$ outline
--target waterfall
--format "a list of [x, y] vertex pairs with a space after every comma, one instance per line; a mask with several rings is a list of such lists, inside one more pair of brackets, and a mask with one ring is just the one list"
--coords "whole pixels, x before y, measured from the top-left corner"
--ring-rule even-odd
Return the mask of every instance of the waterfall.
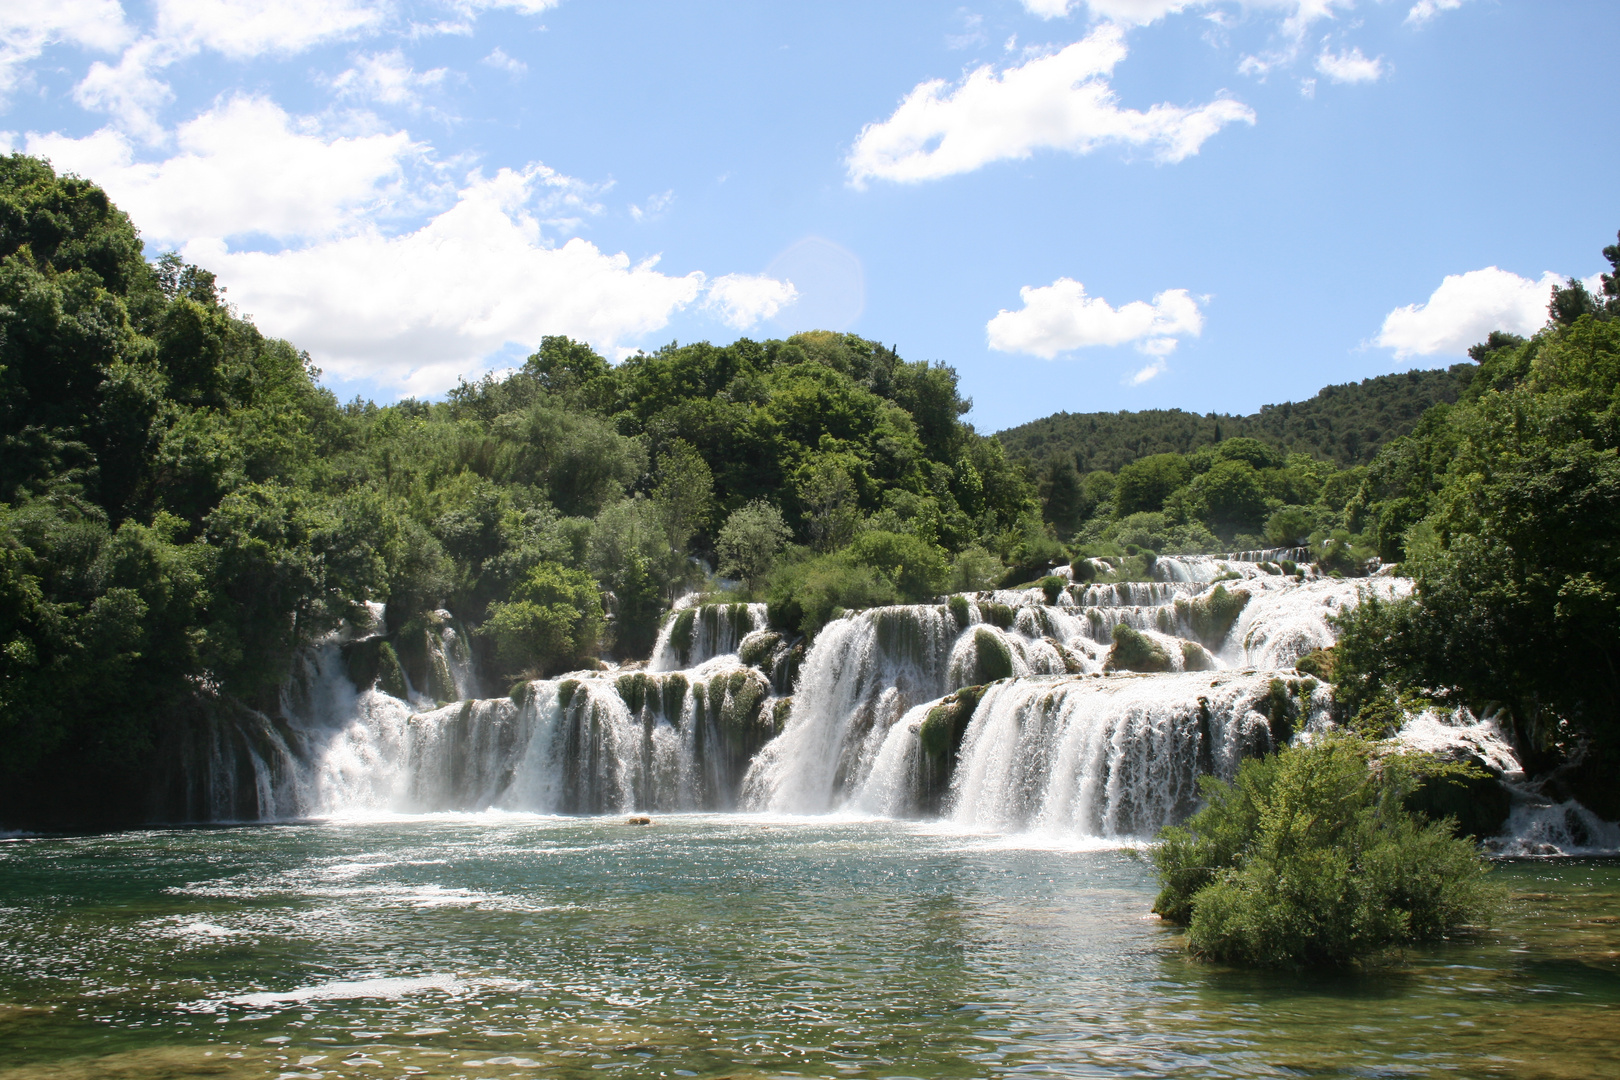
[[[783, 735], [768, 745], [750, 769], [744, 784], [744, 804], [751, 808], [815, 814], [831, 808], [842, 790], [859, 782], [874, 761], [888, 727], [913, 705], [941, 696], [949, 688], [951, 652], [961, 630], [957, 615], [942, 606], [904, 606], [881, 608], [835, 620], [822, 629], [802, 666]], [[977, 617], [976, 604], [967, 616]]]
[[707, 604], [687, 607], [671, 612], [663, 622], [648, 667], [652, 671], [673, 671], [697, 666], [715, 657], [737, 653], [744, 639], [751, 633], [764, 629], [767, 624], [766, 605], [757, 603], [740, 604]]
[[1230, 779], [1243, 756], [1266, 751], [1288, 735], [1269, 714], [1286, 709], [1293, 729], [1322, 721], [1330, 704], [1327, 691], [1310, 680], [1283, 681], [1267, 675], [1183, 673], [1151, 676], [1013, 681], [992, 686], [980, 704], [964, 736], [946, 807], [948, 818], [968, 827], [1006, 831], [1030, 829], [1084, 836], [1145, 838], [1190, 813], [1197, 803], [1196, 777], [1207, 772]]
[[[771, 627], [763, 604], [689, 604], [664, 619], [650, 663], [528, 682], [505, 698], [481, 699], [467, 632], [447, 611], [419, 616], [387, 636], [381, 605], [305, 652], [270, 715], [216, 702], [215, 715], [196, 724], [175, 757], [189, 764], [163, 797], [184, 816], [214, 820], [484, 810], [577, 814], [736, 809], [806, 814], [843, 810], [892, 817], [940, 817], [971, 830], [1030, 831], [1107, 841], [1145, 838], [1196, 809], [1199, 775], [1233, 776], [1240, 761], [1327, 721], [1331, 692], [1293, 665], [1335, 641], [1334, 617], [1372, 595], [1386, 601], [1410, 594], [1411, 581], [1390, 575], [1346, 580], [1283, 572], [1284, 549], [1223, 556], [1166, 556], [1154, 565], [1158, 580], [980, 592], [847, 614], [828, 623], [809, 645]], [[1612, 826], [1527, 784], [1495, 720], [1439, 712], [1412, 717], [1400, 737], [1413, 747], [1481, 764], [1513, 793], [1500, 851], [1527, 853], [1620, 847]]]

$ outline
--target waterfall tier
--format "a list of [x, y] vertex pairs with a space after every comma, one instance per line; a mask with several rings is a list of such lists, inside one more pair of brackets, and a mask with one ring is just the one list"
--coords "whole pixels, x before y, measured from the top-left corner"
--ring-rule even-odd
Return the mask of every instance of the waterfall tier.
[[[741, 809], [806, 814], [842, 811], [898, 817], [935, 815], [976, 830], [1035, 830], [1073, 837], [1146, 838], [1195, 809], [1199, 775], [1232, 776], [1239, 762], [1327, 719], [1330, 691], [1293, 668], [1303, 656], [1334, 643], [1333, 617], [1370, 595], [1388, 600], [1409, 593], [1411, 582], [1393, 576], [1345, 580], [1282, 573], [1276, 551], [1159, 560], [1160, 580], [962, 594], [938, 604], [885, 607], [846, 615], [827, 624], [809, 646], [770, 628], [764, 604], [694, 604], [667, 617], [646, 670], [586, 672], [523, 684], [509, 698], [479, 699], [467, 634], [446, 612], [433, 613], [384, 636], [381, 610], [366, 627], [348, 628], [307, 653], [273, 716], [225, 705], [197, 723], [175, 757], [187, 763], [162, 796], [184, 816], [211, 820], [498, 809], [547, 813], [603, 813]], [[1484, 762], [1499, 777], [1516, 768], [1509, 747], [1472, 717], [1419, 717], [1404, 735], [1414, 745]], [[1608, 838], [1604, 822], [1527, 792], [1513, 804], [1529, 849]]]

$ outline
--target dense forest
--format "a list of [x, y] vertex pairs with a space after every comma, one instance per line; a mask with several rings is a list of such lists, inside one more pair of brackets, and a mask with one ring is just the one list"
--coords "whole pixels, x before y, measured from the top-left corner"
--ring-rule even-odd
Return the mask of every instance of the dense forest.
[[1120, 576], [1151, 576], [1154, 558], [1169, 553], [1306, 545], [1322, 572], [1359, 575], [1382, 559], [1412, 568], [1416, 598], [1349, 616], [1336, 671], [1346, 718], [1370, 729], [1419, 698], [1506, 707], [1543, 768], [1605, 760], [1620, 698], [1616, 636], [1620, 334], [1614, 276], [1594, 298], [1576, 283], [1556, 293], [1548, 328], [1528, 341], [1496, 334], [1453, 371], [1387, 376], [1238, 419], [1175, 413], [1059, 416], [1005, 434], [1014, 454], [970, 428], [954, 371], [855, 336], [813, 331], [778, 341], [672, 345], [611, 365], [585, 344], [551, 336], [514, 373], [460, 385], [441, 402], [339, 403], [295, 344], [268, 338], [235, 312], [214, 276], [169, 254], [148, 262], [137, 230], [96, 185], [20, 155], [0, 159], [0, 812], [7, 820], [116, 821], [139, 813], [141, 783], [179, 725], [201, 723], [221, 701], [272, 711], [300, 650], [385, 603], [388, 663], [420, 668], [424, 636], [448, 616], [466, 626], [490, 693], [513, 681], [647, 655], [672, 600], [695, 589], [766, 601], [777, 629], [810, 637], [838, 611], [1035, 581], [1062, 563], [1091, 575], [1090, 555], [1115, 555]]
[[1328, 386], [1307, 401], [1263, 406], [1257, 414], [1245, 415], [1189, 413], [1178, 409], [1087, 413], [1061, 412], [996, 433], [1011, 457], [1041, 463], [1067, 456], [1081, 473], [1096, 470], [1115, 471], [1136, 459], [1160, 453], [1189, 453], [1233, 437], [1252, 437], [1286, 453], [1300, 452], [1345, 466], [1369, 463], [1385, 443], [1412, 430], [1423, 413], [1433, 405], [1456, 401], [1472, 377], [1474, 364], [1457, 364], [1446, 370], [1427, 370], [1377, 376], [1355, 383]]

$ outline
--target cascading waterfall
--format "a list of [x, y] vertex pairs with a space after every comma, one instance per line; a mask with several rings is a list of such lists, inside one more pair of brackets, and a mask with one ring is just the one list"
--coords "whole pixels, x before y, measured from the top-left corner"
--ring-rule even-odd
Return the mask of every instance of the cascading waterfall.
[[707, 604], [676, 610], [666, 617], [661, 627], [648, 667], [649, 671], [674, 671], [697, 666], [715, 657], [738, 653], [743, 639], [767, 626], [766, 604]]
[[[529, 682], [507, 698], [481, 699], [466, 631], [446, 612], [431, 613], [386, 637], [381, 607], [305, 653], [273, 716], [238, 709], [222, 722], [202, 725], [187, 754], [205, 776], [174, 798], [191, 816], [215, 819], [484, 810], [572, 813], [735, 809], [810, 814], [840, 810], [894, 817], [938, 816], [975, 831], [1035, 831], [1079, 838], [1146, 838], [1195, 809], [1199, 775], [1232, 776], [1241, 760], [1326, 721], [1331, 692], [1294, 668], [1303, 656], [1334, 643], [1333, 617], [1371, 595], [1385, 600], [1409, 594], [1411, 582], [1387, 575], [1345, 581], [1282, 565], [1301, 551], [1158, 558], [1155, 581], [1076, 584], [956, 595], [939, 604], [886, 607], [845, 615], [824, 626], [809, 648], [770, 627], [762, 604], [693, 604], [666, 617], [649, 664]], [[1620, 832], [1578, 807], [1515, 788], [1509, 852], [1620, 847]], [[1482, 761], [1512, 786], [1518, 762], [1487, 720], [1415, 717], [1402, 736], [1415, 745]]]

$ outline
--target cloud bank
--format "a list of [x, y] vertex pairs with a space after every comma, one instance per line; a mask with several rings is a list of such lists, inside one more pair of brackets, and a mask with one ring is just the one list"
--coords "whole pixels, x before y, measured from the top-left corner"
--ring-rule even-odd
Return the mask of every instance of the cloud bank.
[[1255, 123], [1254, 111], [1238, 101], [1221, 99], [1191, 108], [1159, 103], [1144, 112], [1121, 108], [1107, 78], [1127, 54], [1122, 29], [1106, 23], [1061, 51], [998, 72], [989, 64], [976, 69], [953, 87], [939, 79], [916, 86], [888, 119], [862, 128], [846, 161], [850, 183], [859, 188], [876, 179], [905, 183], [931, 180], [972, 171], [996, 161], [1027, 158], [1038, 150], [1059, 150], [1081, 155], [1110, 144], [1150, 150], [1156, 160], [1173, 164], [1197, 153], [1205, 141], [1231, 122]]
[[674, 276], [657, 269], [658, 257], [636, 261], [567, 234], [601, 211], [599, 188], [541, 165], [456, 175], [405, 130], [333, 131], [317, 118], [294, 116], [263, 97], [241, 96], [220, 102], [170, 133], [173, 152], [157, 160], [140, 161], [136, 140], [111, 127], [80, 139], [33, 133], [24, 139], [26, 152], [49, 157], [58, 169], [93, 177], [142, 228], [148, 242], [177, 248], [185, 259], [218, 273], [231, 301], [267, 332], [307, 348], [326, 371], [344, 380], [369, 379], [411, 394], [439, 393], [510, 345], [530, 348], [545, 334], [564, 334], [588, 341], [611, 356], [624, 343], [664, 327], [675, 313], [696, 303], [726, 325], [742, 331], [774, 316], [797, 298], [793, 285], [765, 276], [729, 274], [710, 281], [700, 270]]

